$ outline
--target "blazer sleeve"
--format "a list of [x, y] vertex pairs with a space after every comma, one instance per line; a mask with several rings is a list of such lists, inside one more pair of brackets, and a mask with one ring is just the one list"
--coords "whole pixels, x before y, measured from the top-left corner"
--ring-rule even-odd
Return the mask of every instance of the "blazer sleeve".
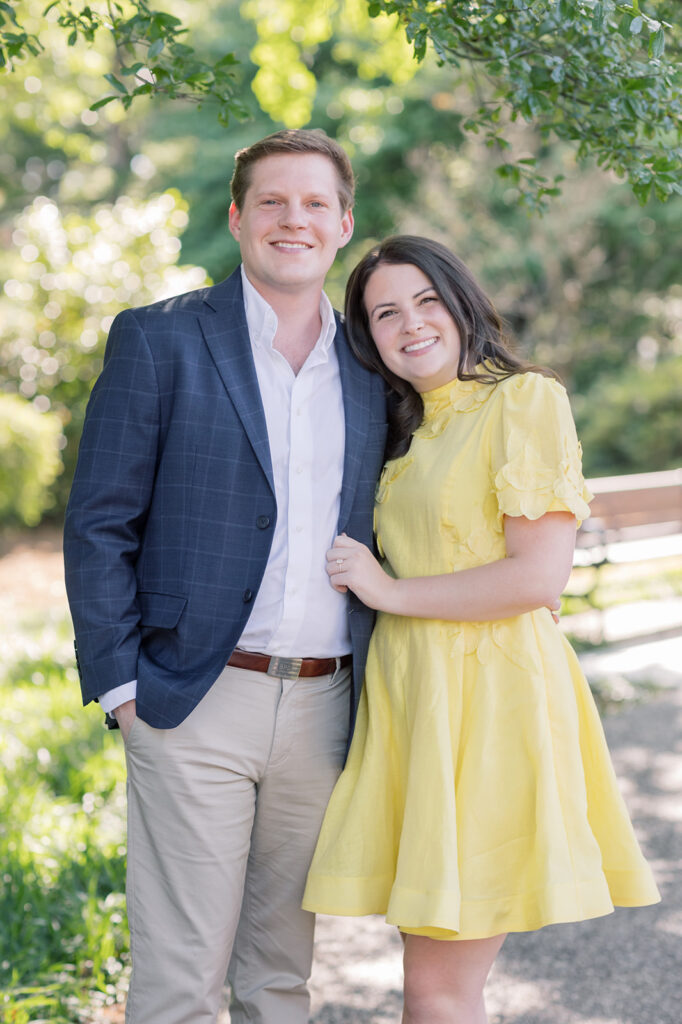
[[95, 385], [87, 409], [73, 485], [66, 512], [64, 544], [66, 583], [76, 639], [77, 657], [84, 703], [115, 687], [136, 678], [139, 643], [139, 618], [135, 566], [153, 491], [160, 436], [160, 412], [159, 389], [151, 349], [133, 310], [125, 312], [115, 318], [106, 347], [103, 370]]

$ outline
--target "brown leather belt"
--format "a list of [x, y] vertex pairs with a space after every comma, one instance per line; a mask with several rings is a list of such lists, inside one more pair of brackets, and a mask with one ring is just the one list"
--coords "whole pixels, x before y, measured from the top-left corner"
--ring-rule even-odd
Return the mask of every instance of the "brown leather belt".
[[275, 656], [235, 649], [226, 663], [231, 666], [262, 672], [279, 678], [294, 679], [301, 677], [314, 677], [331, 674], [339, 668], [350, 665], [353, 657], [349, 654], [336, 658], [319, 659], [313, 658], [288, 658]]

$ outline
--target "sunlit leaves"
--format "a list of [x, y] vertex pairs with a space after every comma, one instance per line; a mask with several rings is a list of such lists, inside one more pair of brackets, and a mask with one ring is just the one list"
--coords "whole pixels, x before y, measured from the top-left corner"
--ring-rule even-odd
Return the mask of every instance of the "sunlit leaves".
[[[430, 47], [444, 67], [467, 68], [480, 103], [465, 123], [471, 131], [484, 133], [495, 146], [505, 146], [508, 122], [520, 118], [532, 123], [546, 136], [572, 141], [579, 156], [593, 155], [599, 164], [628, 179], [641, 199], [650, 191], [661, 199], [680, 190], [682, 102], [679, 64], [669, 55], [671, 38], [678, 45], [679, 27], [664, 20], [668, 0], [631, 0], [461, 0], [451, 4], [426, 0], [247, 0], [242, 10], [256, 25], [258, 40], [250, 55], [259, 69], [252, 86], [262, 108], [274, 119], [295, 127], [309, 122], [318, 85], [315, 63], [317, 49], [333, 40], [335, 60], [354, 62], [360, 78], [387, 78], [396, 83], [406, 81], [415, 71], [405, 51], [405, 39], [419, 62]], [[216, 104], [221, 123], [247, 115], [236, 77], [237, 53], [231, 52], [214, 64], [203, 60], [186, 40], [187, 28], [176, 15], [154, 9], [149, 0], [134, 0], [124, 9], [120, 4], [77, 4], [72, 0], [54, 0], [46, 10], [57, 14], [71, 45], [82, 39], [91, 43], [105, 34], [114, 40], [119, 67], [108, 75], [113, 91], [93, 103], [94, 112], [119, 100], [127, 111], [136, 98], [157, 94]], [[12, 4], [0, 3], [4, 61], [36, 51], [37, 40], [27, 32], [11, 32]], [[524, 194], [530, 205], [541, 206], [549, 193], [544, 182], [525, 173]], [[627, 96], [634, 83], [641, 96], [637, 106]]]
[[98, 204], [89, 215], [62, 211], [55, 202], [41, 195], [15, 220], [12, 243], [0, 260], [4, 285], [0, 297], [0, 390], [17, 391], [42, 411], [53, 410], [60, 417], [67, 445], [64, 454], [67, 470], [71, 470], [90, 386], [99, 372], [105, 339], [114, 315], [125, 305], [141, 304], [198, 287], [207, 281], [203, 267], [177, 266], [180, 244], [178, 236], [187, 223], [186, 205], [177, 193], [168, 192], [140, 202], [123, 195], [115, 204]]
[[318, 85], [314, 69], [314, 59], [319, 46], [330, 39], [332, 43], [335, 61], [353, 63], [360, 79], [370, 80], [383, 77], [395, 83], [405, 83], [415, 74], [416, 63], [396, 18], [383, 15], [373, 20], [368, 11], [366, 0], [334, 0], [328, 3], [311, 4], [305, 0], [247, 0], [242, 9], [245, 16], [253, 20], [260, 40], [249, 55], [259, 69], [251, 86], [261, 107], [274, 119], [290, 127], [301, 127], [310, 121]]
[[[0, 524], [12, 523], [33, 526], [39, 522], [44, 511], [55, 503], [49, 490], [62, 467], [59, 451], [61, 424], [56, 415], [42, 412], [17, 394], [0, 394]], [[29, 377], [35, 372], [34, 364], [28, 363]]]
[[188, 30], [178, 17], [153, 9], [148, 0], [138, 0], [130, 5], [127, 13], [120, 4], [101, 3], [75, 7], [70, 0], [53, 0], [45, 11], [57, 11], [59, 25], [67, 32], [69, 45], [75, 45], [80, 38], [91, 44], [102, 35], [110, 36], [114, 41], [119, 66], [116, 74], [110, 73], [104, 76], [115, 92], [97, 100], [90, 109], [97, 110], [118, 98], [128, 110], [136, 98], [154, 94], [201, 103], [210, 102], [216, 106], [219, 120], [226, 125], [233, 117], [245, 117], [247, 112], [239, 96], [234, 67], [239, 62], [233, 53], [228, 53], [216, 62], [210, 63], [200, 59], [194, 49], [183, 40]]
[[21, 60], [26, 53], [37, 55], [42, 51], [42, 46], [37, 36], [33, 33], [24, 29], [18, 20], [15, 9], [15, 5], [1, 0], [0, 5], [0, 67], [5, 67], [12, 71], [17, 60]]
[[249, 55], [259, 69], [252, 83], [252, 88], [260, 105], [274, 120], [283, 122], [289, 127], [300, 127], [310, 120], [317, 85], [315, 77], [306, 64], [306, 60], [318, 45], [329, 38], [333, 31], [330, 13], [334, 6], [313, 8], [303, 0], [287, 0], [283, 3], [272, 0], [248, 0], [242, 7], [242, 14], [256, 23], [258, 42]]
[[[505, 143], [507, 121], [521, 118], [533, 124], [547, 137], [553, 136], [576, 143], [579, 156], [593, 155], [600, 165], [628, 178], [641, 202], [651, 193], [662, 199], [682, 189], [682, 75], [676, 62], [663, 62], [666, 34], [679, 30], [646, 12], [636, 0], [631, 4], [602, 0], [595, 3], [587, 0], [538, 0], [530, 5], [523, 0], [464, 0], [455, 4], [401, 0], [375, 0], [370, 10], [398, 14], [418, 58], [423, 59], [429, 42], [443, 65], [459, 68], [465, 66], [479, 78], [480, 106], [464, 125], [471, 131], [484, 133], [493, 145]], [[543, 180], [526, 173], [524, 193], [531, 205], [554, 193]], [[509, 177], [509, 161], [499, 171]], [[666, 9], [662, 2], [652, 10]]]

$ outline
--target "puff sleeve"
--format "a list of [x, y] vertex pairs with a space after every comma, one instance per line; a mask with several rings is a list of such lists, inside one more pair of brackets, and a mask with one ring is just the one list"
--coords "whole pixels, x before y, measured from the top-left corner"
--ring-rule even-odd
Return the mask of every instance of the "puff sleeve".
[[523, 516], [533, 520], [550, 511], [569, 511], [575, 515], [579, 523], [590, 515], [588, 503], [592, 497], [582, 476], [581, 451], [566, 391], [557, 381], [532, 372], [513, 376], [502, 384], [501, 413], [492, 445], [492, 480], [500, 515]]

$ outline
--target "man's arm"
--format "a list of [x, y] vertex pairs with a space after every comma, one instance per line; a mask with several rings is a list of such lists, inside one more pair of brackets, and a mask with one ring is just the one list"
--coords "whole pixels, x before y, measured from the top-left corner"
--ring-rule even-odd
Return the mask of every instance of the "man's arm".
[[136, 700], [137, 680], [132, 681], [110, 690], [103, 694], [99, 695], [98, 700], [103, 711], [108, 714], [112, 714], [121, 704]]
[[115, 318], [107, 346], [103, 371], [94, 388], [87, 411], [76, 472], [66, 514], [64, 547], [67, 591], [74, 624], [84, 704], [136, 678], [139, 643], [137, 589], [135, 566], [153, 489], [159, 441], [159, 396], [155, 369], [149, 345], [133, 312], [128, 311]]

